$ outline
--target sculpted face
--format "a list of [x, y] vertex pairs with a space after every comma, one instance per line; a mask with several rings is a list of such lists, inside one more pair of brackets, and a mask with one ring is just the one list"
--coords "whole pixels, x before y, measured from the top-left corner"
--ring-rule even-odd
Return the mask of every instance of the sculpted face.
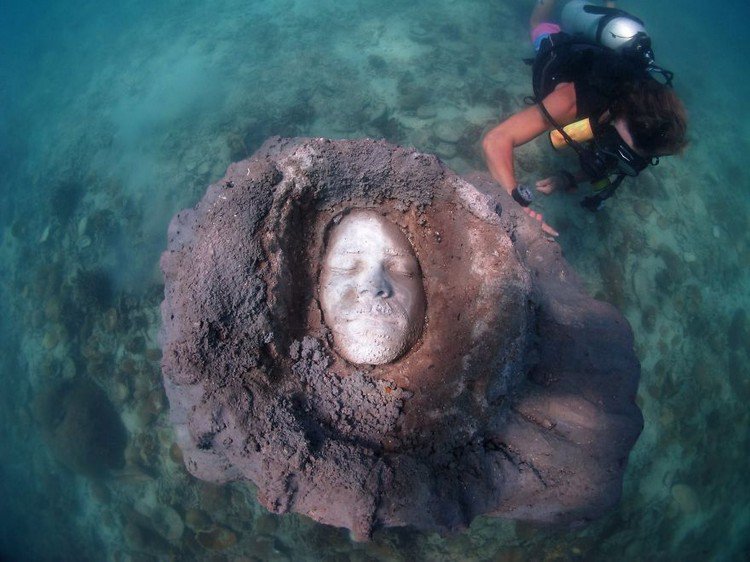
[[397, 225], [370, 211], [358, 211], [345, 216], [331, 233], [322, 268], [320, 283], [320, 302], [326, 322], [333, 333], [335, 346], [343, 357], [354, 364], [384, 364], [399, 358], [416, 342], [422, 330], [426, 305], [419, 264], [409, 242]]

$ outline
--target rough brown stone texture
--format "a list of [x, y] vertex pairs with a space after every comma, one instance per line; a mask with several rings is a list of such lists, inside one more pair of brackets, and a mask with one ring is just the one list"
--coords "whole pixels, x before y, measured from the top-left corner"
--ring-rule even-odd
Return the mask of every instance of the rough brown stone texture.
[[[359, 540], [383, 526], [411, 526], [442, 531], [464, 528], [478, 515], [491, 514], [532, 521], [567, 524], [596, 518], [618, 501], [627, 456], [643, 425], [634, 400], [640, 370], [627, 321], [610, 305], [592, 299], [561, 256], [559, 246], [541, 236], [539, 229], [504, 193], [499, 195], [486, 176], [458, 177], [433, 156], [372, 140], [342, 141], [273, 138], [250, 159], [233, 164], [195, 208], [177, 213], [169, 228], [169, 244], [161, 262], [166, 284], [162, 313], [163, 370], [173, 421], [189, 472], [213, 483], [247, 478], [257, 486], [260, 502], [275, 513], [298, 511], [324, 523], [349, 528]], [[422, 267], [427, 303], [426, 323], [420, 341], [397, 362], [377, 367], [352, 366], [336, 354], [317, 300], [317, 282], [326, 232], [334, 216], [351, 208], [374, 208], [406, 231]]]

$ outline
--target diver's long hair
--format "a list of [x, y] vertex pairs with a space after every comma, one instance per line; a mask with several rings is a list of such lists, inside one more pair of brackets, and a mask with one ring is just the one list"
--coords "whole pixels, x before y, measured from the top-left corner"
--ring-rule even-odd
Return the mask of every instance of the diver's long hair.
[[668, 155], [682, 153], [687, 144], [687, 117], [684, 105], [671, 88], [653, 79], [647, 79], [630, 85], [624, 96], [617, 101], [612, 108], [613, 117], [625, 117], [636, 147], [650, 156]]

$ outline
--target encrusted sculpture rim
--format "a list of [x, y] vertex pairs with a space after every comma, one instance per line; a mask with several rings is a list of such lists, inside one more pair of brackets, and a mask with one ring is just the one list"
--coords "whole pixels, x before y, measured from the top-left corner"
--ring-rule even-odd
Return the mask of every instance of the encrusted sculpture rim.
[[[271, 139], [252, 159], [231, 165], [223, 181], [213, 184], [197, 208], [177, 214], [170, 227], [169, 248], [161, 260], [166, 282], [163, 316], [164, 377], [178, 439], [191, 473], [214, 483], [246, 478], [257, 484], [260, 501], [273, 512], [300, 511], [321, 522], [349, 528], [361, 540], [380, 527], [406, 525], [443, 531], [467, 526], [476, 515], [493, 514], [538, 521], [566, 523], [596, 517], [618, 500], [626, 455], [641, 429], [641, 415], [633, 402], [639, 371], [627, 322], [613, 308], [588, 297], [578, 279], [561, 258], [558, 246], [544, 239], [522, 213], [495, 210], [514, 208], [503, 194], [491, 199], [476, 188], [487, 180], [477, 176], [469, 183], [449, 171], [434, 157], [378, 141], [329, 141], [325, 139]], [[312, 285], [318, 278], [317, 264], [322, 260], [324, 225], [346, 208], [376, 209], [406, 232], [423, 269], [428, 313], [421, 339], [395, 363], [372, 368], [352, 365], [334, 351]], [[460, 269], [469, 280], [461, 294], [453, 277]]]

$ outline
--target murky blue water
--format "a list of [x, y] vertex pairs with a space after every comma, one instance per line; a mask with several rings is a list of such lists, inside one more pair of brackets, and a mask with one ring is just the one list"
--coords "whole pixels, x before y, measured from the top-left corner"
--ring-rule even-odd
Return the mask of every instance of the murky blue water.
[[[635, 0], [620, 6], [642, 16], [652, 34], [658, 62], [673, 70], [691, 118], [691, 145], [683, 157], [669, 158], [622, 189], [605, 212], [591, 217], [570, 197], [558, 194], [542, 202], [546, 218], [563, 233], [559, 243], [596, 296], [617, 304], [632, 324], [643, 372], [638, 399], [647, 425], [631, 456], [621, 505], [610, 515], [582, 530], [550, 532], [490, 519], [477, 520], [468, 532], [448, 538], [407, 531], [384, 531], [369, 545], [352, 544], [345, 534], [298, 517], [265, 515], [246, 486], [212, 487], [186, 476], [172, 442], [161, 390], [156, 334], [162, 286], [157, 264], [169, 219], [177, 210], [195, 203], [208, 183], [222, 176], [227, 164], [253, 152], [269, 135], [373, 136], [435, 152], [459, 172], [483, 168], [478, 145], [482, 132], [520, 107], [530, 90], [529, 69], [520, 61], [531, 54], [525, 25], [533, 3], [514, 0], [349, 1], [307, 0], [248, 1], [8, 2], [0, 6], [0, 302], [0, 418], [4, 429], [0, 443], [0, 560], [149, 560], [153, 559], [274, 560], [742, 560], [750, 557], [750, 408], [750, 175], [746, 165], [750, 142], [747, 22], [750, 10], [744, 1], [659, 3]], [[93, 412], [105, 432], [122, 422], [127, 435], [126, 468], [108, 472], [108, 442], [80, 416], [57, 417], [60, 403], [86, 405], [92, 394], [51, 391], [59, 381], [84, 378], [96, 382], [115, 407], [116, 423], [103, 410]], [[520, 176], [536, 179], [561, 165], [543, 138], [518, 152]], [[71, 450], [81, 446], [83, 435], [99, 447], [83, 465]]]

